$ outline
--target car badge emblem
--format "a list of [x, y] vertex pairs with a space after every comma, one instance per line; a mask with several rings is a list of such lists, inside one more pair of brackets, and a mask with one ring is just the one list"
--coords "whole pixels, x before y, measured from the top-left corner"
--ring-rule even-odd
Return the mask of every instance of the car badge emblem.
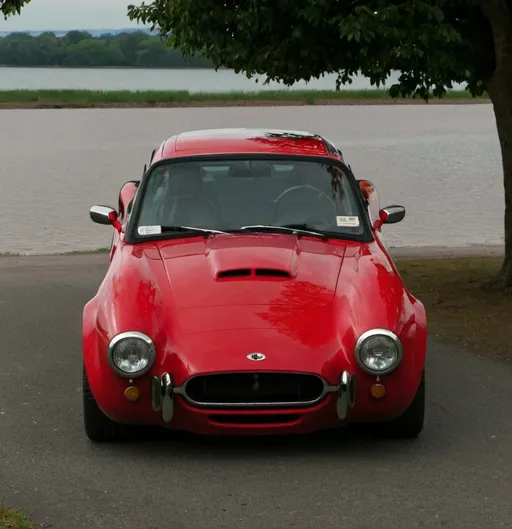
[[254, 361], [261, 361], [265, 359], [267, 357], [263, 354], [258, 352], [254, 352], [247, 355], [247, 357], [248, 359]]

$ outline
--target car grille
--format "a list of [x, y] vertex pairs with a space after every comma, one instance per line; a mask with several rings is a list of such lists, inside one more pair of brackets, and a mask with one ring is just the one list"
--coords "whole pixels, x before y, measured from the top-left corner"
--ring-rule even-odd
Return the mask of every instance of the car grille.
[[264, 407], [284, 405], [303, 406], [310, 405], [320, 400], [324, 394], [325, 385], [322, 379], [314, 375], [294, 373], [243, 372], [237, 373], [202, 375], [194, 377], [187, 382], [185, 390], [185, 396], [192, 404], [216, 407]]

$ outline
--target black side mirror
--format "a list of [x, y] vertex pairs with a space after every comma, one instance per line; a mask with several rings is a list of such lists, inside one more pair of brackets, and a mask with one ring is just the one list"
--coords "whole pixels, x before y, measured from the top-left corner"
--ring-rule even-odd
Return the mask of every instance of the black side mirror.
[[406, 212], [405, 207], [398, 205], [390, 205], [380, 210], [379, 215], [380, 219], [383, 224], [394, 224], [400, 222], [404, 219]]
[[104, 225], [114, 225], [117, 220], [117, 213], [112, 207], [98, 205], [90, 208], [90, 217], [93, 222]]

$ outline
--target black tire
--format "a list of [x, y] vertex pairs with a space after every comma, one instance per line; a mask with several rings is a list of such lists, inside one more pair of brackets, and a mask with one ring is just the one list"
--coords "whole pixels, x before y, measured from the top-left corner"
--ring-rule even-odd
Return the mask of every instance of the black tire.
[[121, 440], [125, 434], [123, 425], [114, 422], [103, 413], [98, 406], [95, 400], [89, 385], [85, 368], [83, 368], [83, 386], [82, 390], [83, 398], [83, 413], [84, 427], [86, 434], [90, 440], [98, 442], [105, 442]]
[[423, 370], [419, 386], [415, 396], [409, 408], [400, 416], [392, 421], [380, 425], [384, 434], [391, 437], [406, 438], [416, 438], [423, 430], [425, 419], [425, 407], [426, 403], [425, 394], [425, 370]]

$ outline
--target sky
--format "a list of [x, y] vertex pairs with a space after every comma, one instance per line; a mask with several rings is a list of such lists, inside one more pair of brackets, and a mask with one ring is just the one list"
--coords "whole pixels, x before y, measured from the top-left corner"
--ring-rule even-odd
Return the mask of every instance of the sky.
[[0, 15], [0, 31], [41, 30], [100, 29], [107, 28], [112, 29], [136, 27], [136, 23], [129, 20], [127, 14], [127, 8], [128, 4], [140, 5], [143, 0], [33, 0], [23, 7], [20, 15], [14, 15], [5, 21]]

